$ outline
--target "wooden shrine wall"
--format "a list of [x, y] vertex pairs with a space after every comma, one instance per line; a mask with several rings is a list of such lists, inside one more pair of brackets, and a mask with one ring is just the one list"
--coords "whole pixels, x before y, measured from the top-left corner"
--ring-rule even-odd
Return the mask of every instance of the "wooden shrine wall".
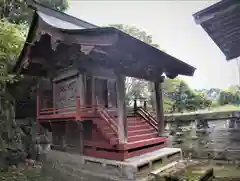
[[[101, 67], [93, 66], [84, 68], [84, 73], [79, 72], [76, 68], [70, 68], [60, 71], [54, 80], [54, 102], [55, 108], [62, 108], [76, 105], [76, 97], [79, 96], [80, 98], [81, 105], [88, 104], [94, 104], [98, 103], [103, 105], [103, 106], [107, 105], [107, 107], [115, 109], [117, 106], [116, 80], [116, 76], [113, 70]], [[93, 81], [91, 84], [91, 78]]]
[[59, 74], [55, 79], [54, 82], [54, 96], [55, 108], [76, 107], [76, 97], [80, 95], [79, 93], [80, 91], [79, 76], [77, 71], [75, 70], [67, 70], [60, 73]]

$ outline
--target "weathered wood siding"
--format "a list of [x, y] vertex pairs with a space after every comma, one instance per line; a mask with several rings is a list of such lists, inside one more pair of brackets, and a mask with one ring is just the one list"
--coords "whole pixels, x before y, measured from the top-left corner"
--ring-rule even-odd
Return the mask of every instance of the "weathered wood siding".
[[77, 70], [75, 69], [67, 69], [69, 70], [63, 71], [54, 79], [54, 96], [55, 108], [61, 108], [68, 107], [72, 106], [72, 107], [76, 106], [76, 97], [79, 96], [80, 96], [80, 80], [79, 82], [80, 77]]

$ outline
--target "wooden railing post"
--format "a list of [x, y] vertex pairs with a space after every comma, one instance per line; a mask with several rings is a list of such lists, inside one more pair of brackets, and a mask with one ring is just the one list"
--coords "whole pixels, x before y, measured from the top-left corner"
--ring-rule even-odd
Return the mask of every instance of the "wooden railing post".
[[76, 98], [76, 109], [77, 115], [79, 115], [81, 107], [80, 101], [80, 97], [78, 95]]
[[134, 113], [137, 113], [137, 101], [138, 100], [134, 99]]
[[36, 109], [37, 119], [40, 115], [40, 97], [39, 99], [40, 94], [39, 87], [39, 83], [37, 86], [37, 98], [36, 102], [37, 102]]
[[40, 102], [39, 99], [40, 101], [39, 96], [39, 94], [37, 94], [37, 104], [36, 109], [37, 119], [40, 115], [40, 104], [39, 106]]
[[144, 110], [147, 110], [147, 102], [148, 101], [144, 100], [144, 105], [143, 106]]
[[55, 95], [56, 97], [55, 92], [56, 94], [55, 87], [55, 83], [56, 82], [52, 81], [52, 88], [53, 102], [53, 114], [55, 115], [57, 113], [56, 108], [56, 103], [55, 105], [56, 101], [56, 99]]

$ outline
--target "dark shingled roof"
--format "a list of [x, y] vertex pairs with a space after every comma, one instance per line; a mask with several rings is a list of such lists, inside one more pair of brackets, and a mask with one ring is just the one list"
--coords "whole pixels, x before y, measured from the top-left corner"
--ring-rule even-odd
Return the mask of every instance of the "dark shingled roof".
[[[52, 36], [58, 37], [62, 37], [65, 41], [70, 39], [81, 45], [96, 44], [96, 49], [103, 50], [108, 55], [104, 59], [111, 61], [108, 57], [113, 57], [120, 61], [119, 66], [121, 66], [127, 76], [133, 76], [137, 72], [136, 67], [136, 63], [142, 64], [138, 70], [146, 71], [148, 64], [151, 69], [151, 75], [161, 74], [162, 71], [174, 77], [178, 75], [184, 75], [191, 76], [194, 74], [195, 68], [162, 51], [147, 44], [114, 28], [109, 27], [107, 28], [100, 28], [87, 22], [65, 14], [57, 11], [52, 10], [33, 1], [31, 1], [30, 5], [35, 11], [34, 17], [28, 35], [27, 40], [17, 63], [14, 69], [15, 72], [28, 74], [28, 70], [23, 70], [23, 65], [25, 60], [29, 53], [29, 50], [34, 46], [34, 39], [36, 39], [36, 31], [40, 29]], [[125, 60], [125, 66], [129, 60], [129, 67], [123, 66]], [[29, 64], [31, 64], [31, 60], [29, 60]], [[149, 77], [148, 73], [145, 74]]]
[[202, 27], [216, 44], [219, 47], [226, 57], [226, 60], [230, 60], [239, 57], [240, 55], [239, 46], [240, 48], [240, 0], [223, 0], [205, 9], [198, 12], [193, 15], [194, 18], [196, 23], [201, 25]]

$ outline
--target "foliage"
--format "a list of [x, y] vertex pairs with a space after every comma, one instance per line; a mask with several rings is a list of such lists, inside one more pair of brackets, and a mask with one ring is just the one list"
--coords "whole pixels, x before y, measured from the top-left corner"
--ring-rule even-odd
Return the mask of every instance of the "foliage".
[[[17, 125], [15, 121], [15, 113], [14, 106], [15, 102], [11, 95], [6, 91], [6, 83], [9, 82], [11, 83], [13, 81], [13, 77], [9, 73], [15, 63], [23, 44], [24, 40], [24, 26], [12, 24], [5, 19], [1, 19], [0, 22], [0, 66], [1, 64], [0, 71], [1, 75], [0, 76], [0, 83], [1, 87], [0, 92], [0, 153], [1, 161], [5, 160], [11, 160], [18, 155], [19, 159], [23, 155], [21, 135], [21, 130]], [[5, 166], [9, 163], [5, 164]]]
[[217, 100], [217, 98], [218, 98], [221, 91], [221, 89], [215, 88], [211, 88], [209, 89], [204, 89], [196, 90], [196, 91], [205, 93], [209, 99], [213, 100]]
[[163, 87], [165, 94], [165, 98], [166, 96], [170, 100], [171, 104], [172, 102], [170, 112], [177, 112], [190, 111], [194, 111], [199, 109], [203, 109], [211, 107], [212, 103], [212, 101], [208, 98], [206, 94], [202, 92], [198, 92], [191, 89], [189, 87], [183, 80], [176, 78], [178, 79], [172, 80], [168, 79], [163, 83]]
[[125, 25], [119, 24], [111, 24], [108, 26], [113, 27], [114, 27], [134, 37], [154, 47], [159, 48], [159, 45], [158, 44], [154, 44], [152, 40], [152, 36], [147, 34], [145, 31], [141, 30], [134, 26]]
[[[9, 21], [13, 23], [19, 24], [26, 23], [30, 22], [32, 18], [32, 11], [28, 8], [27, 4], [27, 0], [0, 0], [0, 19], [5, 18]], [[61, 11], [64, 11], [69, 7], [68, 0], [37, 0], [37, 2], [39, 2], [44, 5], [53, 9]]]
[[218, 96], [218, 101], [219, 105], [224, 105], [228, 104], [233, 105], [240, 105], [240, 91], [239, 87], [235, 86], [237, 87], [230, 87], [230, 88], [226, 90], [222, 90], [220, 93], [219, 98]]
[[0, 20], [0, 25], [1, 29], [0, 30], [0, 63], [4, 65], [5, 71], [7, 71], [11, 70], [16, 61], [23, 46], [23, 45], [25, 38], [25, 30], [24, 32], [25, 27], [23, 25], [19, 25], [13, 24], [9, 22], [5, 19], [1, 19], [3, 20]]

